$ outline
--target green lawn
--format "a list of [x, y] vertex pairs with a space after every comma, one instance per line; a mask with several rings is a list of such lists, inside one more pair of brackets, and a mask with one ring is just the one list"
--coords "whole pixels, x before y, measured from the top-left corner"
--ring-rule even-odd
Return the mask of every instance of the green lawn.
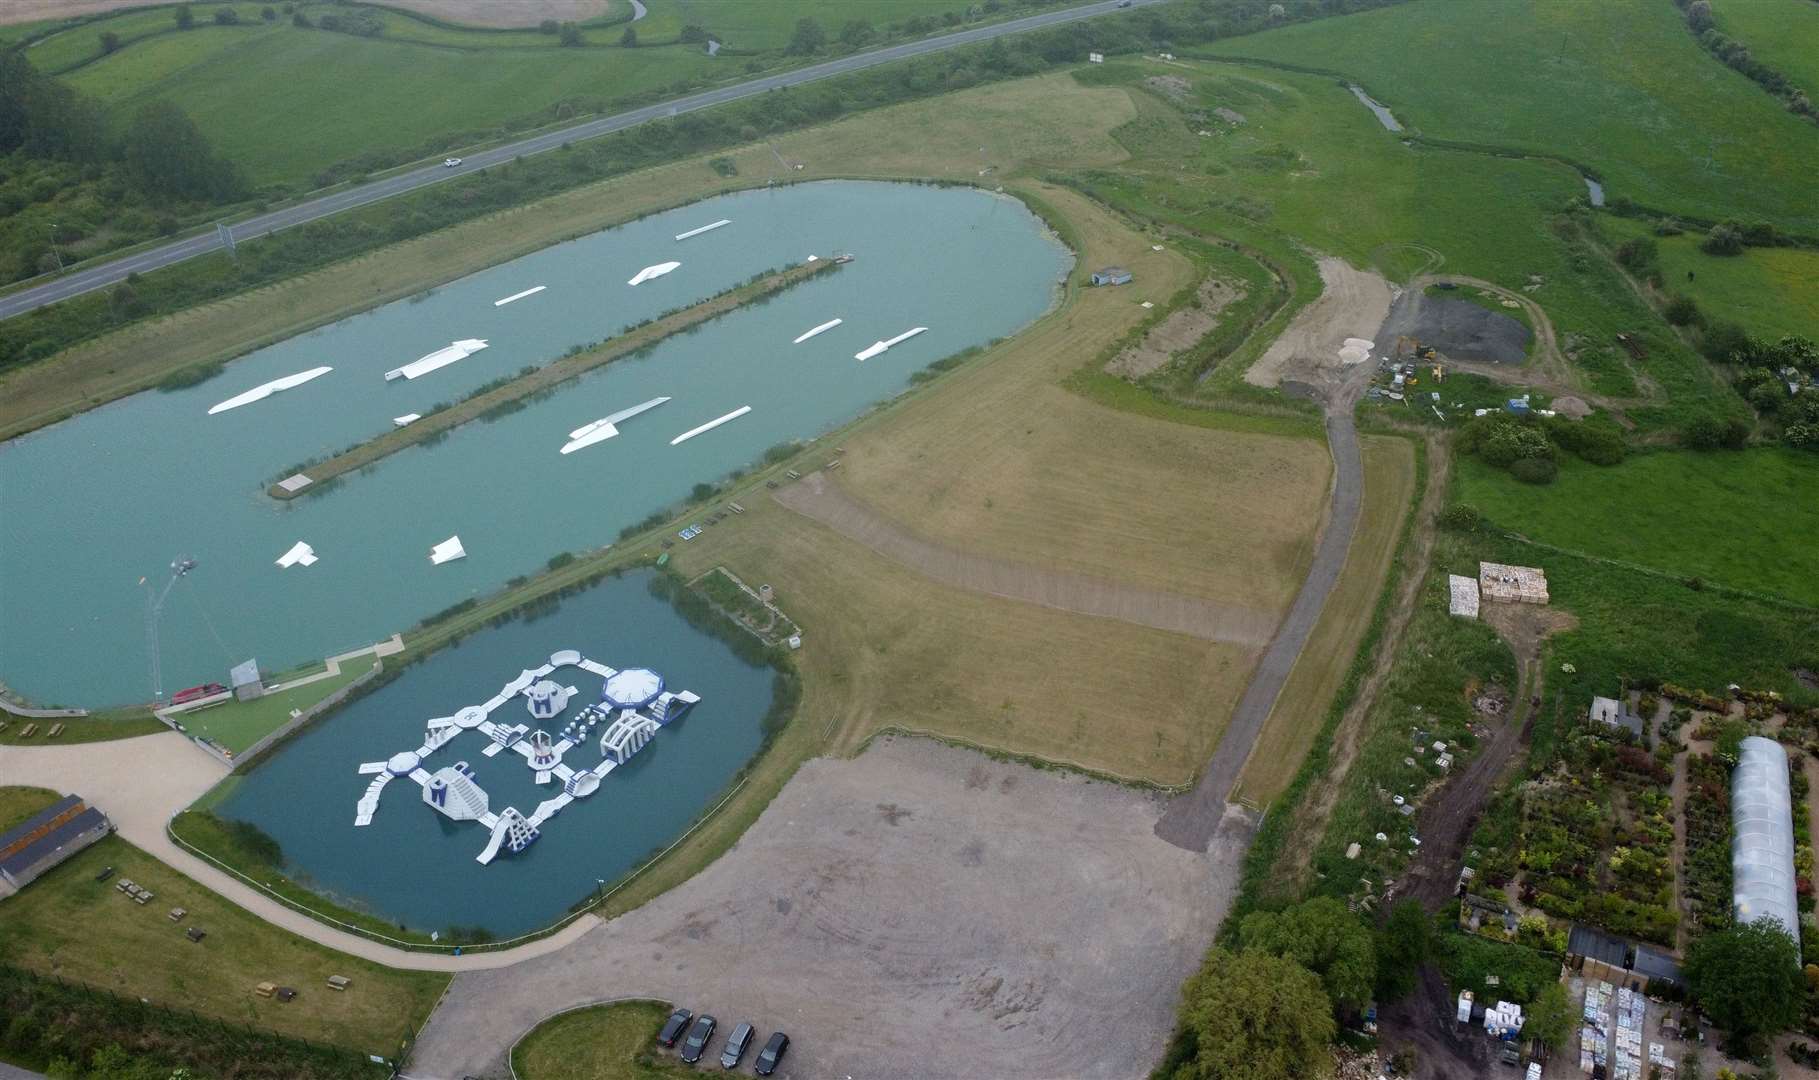
[[272, 694], [246, 702], [235, 700], [187, 714], [178, 714], [178, 718], [191, 734], [212, 738], [237, 754], [250, 747], [289, 719], [292, 710], [305, 710], [370, 670], [370, 661], [362, 658], [343, 664], [339, 675], [286, 691]]
[[[117, 837], [109, 837], [83, 851], [0, 904], [9, 962], [37, 971], [86, 982], [120, 993], [367, 1052], [393, 1054], [404, 1031], [422, 1024], [449, 979], [437, 973], [395, 971], [333, 951], [276, 928], [200, 886]], [[255, 996], [254, 987], [264, 980], [295, 987], [299, 996], [289, 1004]], [[154, 891], [154, 899], [142, 907], [115, 889], [122, 876]], [[333, 973], [349, 976], [353, 984], [346, 992], [329, 991], [324, 980]], [[188, 942], [183, 931], [192, 925], [207, 931], [201, 943]], [[0, 807], [17, 801], [19, 789], [0, 789]], [[114, 866], [116, 878], [100, 884], [93, 879], [104, 866]], [[180, 925], [167, 917], [174, 906], [188, 911]]]
[[[1665, 290], [1692, 297], [1707, 316], [1740, 324], [1753, 336], [1772, 339], [1791, 334], [1819, 340], [1819, 251], [1801, 248], [1748, 248], [1742, 255], [1728, 257], [1707, 255], [1699, 250], [1700, 236], [1656, 237]], [[1609, 223], [1607, 229], [1616, 240], [1652, 234], [1648, 224], [1619, 218]]]
[[[50, 745], [102, 741], [132, 737], [168, 730], [165, 725], [143, 709], [129, 709], [83, 717], [35, 720], [0, 714], [0, 745]], [[48, 732], [58, 724], [62, 724], [64, 730], [53, 739]], [[34, 734], [28, 738], [22, 735], [26, 728], [35, 724]]]
[[[1405, 279], [1439, 255], [1438, 272], [1476, 276], [1523, 292], [1545, 307], [1560, 333], [1575, 335], [1579, 363], [1590, 391], [1624, 399], [1641, 395], [1640, 372], [1667, 400], [1629, 410], [1645, 428], [1672, 426], [1682, 410], [1715, 408], [1741, 413], [1743, 404], [1594, 251], [1554, 230], [1555, 215], [1584, 188], [1570, 169], [1554, 163], [1459, 151], [1411, 148], [1377, 124], [1347, 91], [1326, 77], [1220, 63], [1163, 66], [1152, 62], [1108, 63], [1079, 76], [1084, 82], [1132, 85], [1161, 73], [1186, 79], [1190, 88], [1178, 103], [1136, 88], [1143, 116], [1116, 132], [1134, 160], [1084, 178], [1095, 194], [1149, 217], [1179, 221], [1208, 235], [1238, 238], [1268, 250], [1285, 234], [1314, 249]], [[1644, 341], [1650, 355], [1637, 372], [1613, 340], [1620, 331]], [[1202, 117], [1218, 108], [1243, 114], [1243, 125], [1214, 125], [1222, 134], [1198, 137]], [[1530, 289], [1531, 274], [1544, 282]]]
[[581, 1009], [558, 1016], [533, 1029], [511, 1052], [511, 1066], [519, 1080], [664, 1080], [701, 1075], [655, 1045], [655, 1039], [672, 1007], [661, 1002], [633, 1001]]
[[57, 792], [47, 789], [34, 787], [0, 786], [0, 832], [6, 831], [54, 803], [61, 797]]
[[1819, 5], [1809, 0], [1721, 0], [1713, 6], [1714, 19], [1722, 32], [1746, 45], [1757, 60], [1780, 72], [1819, 101]]
[[1458, 458], [1456, 499], [1479, 507], [1496, 524], [1545, 543], [1657, 569], [1819, 607], [1819, 454], [1767, 448], [1738, 452], [1662, 452], [1639, 455], [1616, 467], [1597, 467], [1570, 458], [1562, 464], [1557, 481], [1545, 487], [1525, 484], [1472, 458]]
[[1205, 52], [1258, 58], [1336, 70], [1358, 79], [1412, 128], [1427, 136], [1561, 154], [1598, 169], [1611, 196], [1628, 196], [1650, 206], [1704, 217], [1767, 216], [1797, 231], [1819, 232], [1819, 201], [1812, 198], [1812, 177], [1819, 174], [1819, 145], [1811, 126], [1786, 112], [1772, 96], [1706, 54], [1686, 29], [1675, 6], [1662, 0], [1419, 0], [1357, 15], [1300, 24], [1207, 46]]

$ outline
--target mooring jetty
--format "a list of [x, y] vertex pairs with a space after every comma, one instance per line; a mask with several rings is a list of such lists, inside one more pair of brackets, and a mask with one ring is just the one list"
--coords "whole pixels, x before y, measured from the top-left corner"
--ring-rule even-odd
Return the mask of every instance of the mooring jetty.
[[592, 349], [552, 361], [527, 374], [377, 436], [269, 486], [266, 493], [275, 499], [290, 500], [322, 489], [324, 481], [350, 473], [398, 451], [444, 433], [499, 408], [552, 387], [619, 358], [655, 344], [671, 336], [843, 265], [833, 260], [819, 259], [781, 269], [639, 326]]

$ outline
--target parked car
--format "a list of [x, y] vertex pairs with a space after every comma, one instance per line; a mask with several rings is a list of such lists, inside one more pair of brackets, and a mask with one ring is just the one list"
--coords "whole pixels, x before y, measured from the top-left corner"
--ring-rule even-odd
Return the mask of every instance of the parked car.
[[444, 160], [444, 167], [450, 168], [457, 167], [462, 164], [462, 159], [457, 157], [451, 157]]
[[768, 1076], [772, 1074], [789, 1046], [790, 1040], [785, 1032], [778, 1031], [773, 1034], [755, 1059], [754, 1070], [759, 1076]]
[[727, 1039], [720, 1060], [722, 1068], [728, 1070], [736, 1068], [750, 1045], [754, 1035], [754, 1030], [751, 1024], [741, 1021], [733, 1030]]
[[659, 1033], [658, 1040], [661, 1045], [667, 1048], [673, 1048], [692, 1018], [691, 1010], [679, 1008], [672, 1013], [666, 1021]]
[[716, 1025], [716, 1020], [710, 1015], [704, 1014], [695, 1020], [684, 1041], [680, 1053], [681, 1061], [692, 1064], [698, 1062], [703, 1055]]

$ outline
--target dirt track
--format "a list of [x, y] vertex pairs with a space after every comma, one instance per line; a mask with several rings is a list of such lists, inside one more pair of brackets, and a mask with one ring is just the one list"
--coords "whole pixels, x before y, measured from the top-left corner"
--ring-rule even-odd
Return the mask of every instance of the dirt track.
[[1298, 313], [1283, 333], [1245, 373], [1246, 382], [1272, 389], [1285, 379], [1321, 384], [1330, 380], [1341, 369], [1338, 352], [1347, 337], [1371, 338], [1387, 319], [1392, 299], [1390, 284], [1378, 273], [1356, 270], [1341, 259], [1324, 255], [1317, 260], [1324, 288], [1320, 296]]
[[407, 1073], [415, 1078], [503, 1077], [509, 1046], [544, 1017], [577, 1005], [625, 996], [653, 996], [716, 1015], [723, 1029], [740, 1020], [789, 1031], [794, 1042], [780, 1077], [1134, 1077], [1144, 1075], [1165, 1044], [1181, 982], [1194, 969], [1230, 903], [1252, 820], [1234, 807], [1207, 855], [1183, 851], [1150, 835], [1161, 797], [1060, 772], [1041, 771], [921, 740], [886, 739], [853, 760], [809, 760], [733, 849], [692, 880], [551, 955], [510, 967], [458, 976], [418, 1042]]
[[777, 502], [941, 584], [1081, 614], [1114, 619], [1207, 640], [1262, 647], [1269, 640], [1277, 619], [1267, 612], [1151, 590], [957, 550], [918, 536], [849, 495], [825, 473], [815, 473], [774, 493]]

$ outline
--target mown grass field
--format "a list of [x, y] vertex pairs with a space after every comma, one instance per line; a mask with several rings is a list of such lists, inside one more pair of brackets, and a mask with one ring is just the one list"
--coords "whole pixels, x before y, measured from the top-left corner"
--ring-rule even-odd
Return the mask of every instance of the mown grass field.
[[1458, 460], [1457, 499], [1478, 506], [1495, 524], [1542, 542], [1606, 558], [1643, 565], [1672, 574], [1819, 606], [1819, 484], [1819, 458], [1798, 451], [1768, 448], [1736, 452], [1706, 453], [1682, 451], [1642, 454], [1614, 467], [1593, 466], [1573, 459], [1564, 462], [1553, 485], [1527, 485], [1470, 457]]
[[[1708, 255], [1699, 250], [1699, 234], [1656, 238], [1665, 291], [1693, 298], [1708, 318], [1739, 323], [1751, 336], [1773, 340], [1789, 334], [1819, 340], [1819, 251], [1802, 248], [1747, 248], [1742, 255], [1728, 257]], [[1619, 242], [1629, 237], [1652, 236], [1652, 229], [1644, 223], [1620, 219], [1605, 224], [1606, 231]]]
[[[422, 1023], [448, 981], [448, 975], [392, 970], [333, 951], [273, 927], [200, 886], [117, 837], [107, 837], [0, 904], [9, 962], [40, 972], [82, 981], [124, 994], [293, 1035], [388, 1055], [395, 1052], [404, 1033]], [[254, 986], [266, 980], [298, 989], [298, 997], [288, 1004], [254, 995]], [[155, 899], [142, 907], [115, 889], [122, 876], [153, 890]], [[331, 974], [347, 975], [353, 983], [346, 992], [329, 991], [324, 981]], [[188, 941], [183, 932], [192, 925], [208, 934], [199, 944]], [[116, 878], [100, 884], [93, 879], [106, 865], [115, 867]], [[174, 906], [189, 912], [180, 925], [166, 916]], [[17, 801], [11, 794], [0, 805]]]
[[[804, 167], [790, 175], [804, 180], [844, 176], [976, 180], [981, 145], [1002, 174], [1069, 163], [1108, 165], [1126, 156], [1109, 132], [1136, 114], [1123, 92], [1083, 88], [1065, 76], [1047, 76], [972, 90], [935, 100], [891, 107], [729, 152], [738, 175], [723, 177], [698, 157], [604, 181], [398, 244], [292, 279], [131, 327], [66, 350], [53, 363], [29, 365], [0, 376], [0, 439], [131, 391], [148, 388], [180, 368], [226, 360], [286, 337], [579, 235], [712, 194], [782, 176], [771, 148]], [[364, 211], [377, 226], [390, 211], [381, 206]]]
[[1808, 124], [1789, 114], [1762, 89], [1707, 55], [1684, 26], [1676, 6], [1651, 0], [1419, 0], [1391, 8], [1221, 41], [1203, 50], [1211, 54], [1252, 57], [1344, 72], [1393, 109], [1404, 123], [1426, 136], [1564, 155], [1598, 170], [1611, 197], [1624, 196], [1663, 210], [1706, 217], [1764, 216], [1796, 231], [1819, 232], [1819, 206], [1811, 197], [1811, 178], [1819, 168], [1819, 147]]
[[[1326, 77], [1230, 64], [1133, 61], [1105, 65], [1077, 76], [1088, 83], [1127, 86], [1140, 114], [1113, 133], [1133, 156], [1115, 169], [1084, 172], [1087, 189], [1119, 206], [1270, 248], [1285, 233], [1316, 249], [1403, 280], [1421, 271], [1476, 276], [1522, 292], [1545, 307], [1560, 333], [1573, 335], [1577, 358], [1572, 375], [1581, 391], [1622, 400], [1645, 426], [1668, 426], [1688, 409], [1742, 410], [1742, 404], [1582, 239], [1555, 229], [1558, 212], [1584, 190], [1574, 173], [1557, 163], [1406, 146], [1377, 123], [1344, 88]], [[1637, 366], [1614, 344], [1619, 331], [1646, 342], [1650, 358]], [[1244, 117], [1242, 125], [1203, 120], [1219, 108]], [[1181, 80], [1172, 91], [1154, 80]]]
[[54, 803], [61, 797], [57, 792], [43, 788], [19, 786], [0, 786], [0, 832], [5, 832]]
[[179, 718], [190, 734], [211, 738], [237, 754], [247, 749], [288, 720], [292, 711], [306, 709], [370, 670], [370, 662], [360, 659], [343, 664], [338, 675], [286, 691], [271, 693], [250, 701], [233, 700], [198, 711], [180, 714]]
[[[0, 720], [5, 726], [0, 731], [0, 744], [15, 745], [43, 745], [114, 740], [166, 730], [165, 725], [148, 714], [130, 716], [100, 715], [63, 719], [35, 720], [0, 714]], [[59, 723], [63, 724], [64, 731], [54, 739], [48, 735], [50, 728]], [[28, 738], [22, 734], [26, 726], [36, 724], [35, 734]]]
[[1812, 96], [1819, 96], [1819, 6], [1808, 0], [1722, 0], [1713, 5], [1713, 15], [1717, 26], [1722, 32], [1746, 45], [1756, 59], [1780, 72]]
[[1320, 730], [1322, 716], [1333, 699], [1368, 628], [1391, 565], [1416, 486], [1416, 462], [1413, 446], [1407, 439], [1367, 437], [1362, 440], [1365, 497], [1352, 544], [1339, 579], [1318, 622], [1295, 665], [1240, 774], [1231, 797], [1256, 807], [1266, 806], [1289, 786]]
[[666, 1003], [640, 1001], [615, 1003], [576, 1010], [548, 1020], [527, 1034], [511, 1053], [511, 1067], [519, 1080], [666, 1080], [699, 1075], [697, 1071], [656, 1049], [656, 1037], [672, 1008]]

